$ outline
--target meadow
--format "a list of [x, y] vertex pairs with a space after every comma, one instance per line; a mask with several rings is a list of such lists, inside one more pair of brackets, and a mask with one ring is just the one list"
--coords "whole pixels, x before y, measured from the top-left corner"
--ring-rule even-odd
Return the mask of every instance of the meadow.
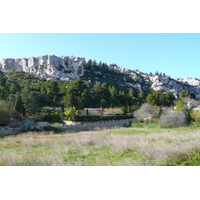
[[164, 129], [158, 128], [156, 124], [151, 124], [144, 127], [142, 126], [138, 127], [135, 125], [131, 126], [133, 127], [108, 130], [82, 132], [74, 133], [70, 133], [54, 134], [54, 132], [29, 132], [13, 136], [8, 136], [0, 139], [0, 165], [3, 166], [181, 166], [191, 166], [200, 165], [200, 128], [195, 128], [187, 127], [168, 129]]

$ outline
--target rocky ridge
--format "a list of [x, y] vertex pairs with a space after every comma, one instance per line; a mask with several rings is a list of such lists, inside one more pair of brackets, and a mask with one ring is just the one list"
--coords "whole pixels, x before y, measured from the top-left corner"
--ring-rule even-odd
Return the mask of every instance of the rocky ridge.
[[[22, 71], [41, 77], [43, 77], [48, 80], [72, 81], [80, 76], [84, 77], [84, 66], [85, 58], [75, 57], [70, 57], [66, 56], [58, 57], [54, 55], [45, 55], [47, 56], [36, 57], [17, 59], [11, 59], [11, 58], [0, 60], [0, 71], [4, 72], [8, 72], [13, 70], [18, 71]], [[141, 90], [149, 88], [155, 91], [164, 90], [165, 92], [170, 91], [173, 93], [177, 99], [179, 94], [183, 89], [184, 90], [195, 93], [197, 99], [200, 99], [200, 79], [194, 78], [173, 79], [168, 77], [163, 77], [156, 75], [149, 75], [138, 70], [132, 70], [116, 66], [112, 66], [114, 70], [119, 72], [125, 75], [123, 82], [117, 82], [121, 86], [132, 87]], [[105, 80], [112, 79], [112, 75], [107, 77], [104, 72]], [[94, 71], [94, 75], [98, 76], [98, 71]], [[130, 79], [135, 81], [134, 83], [129, 81]], [[99, 82], [97, 78], [95, 82]]]
[[[161, 89], [167, 92], [167, 91], [171, 91], [177, 99], [179, 94], [182, 90], [188, 90], [186, 91], [191, 92], [195, 93], [197, 99], [200, 99], [200, 84], [196, 84], [196, 86], [192, 85], [195, 81], [195, 78], [183, 79], [181, 79], [185, 81], [183, 81], [177, 80], [166, 77], [152, 76], [149, 77], [149, 78], [151, 82], [151, 89], [153, 89], [155, 91], [161, 90]], [[186, 80], [188, 80], [189, 80], [189, 82], [187, 81], [187, 83]]]
[[68, 57], [64, 56], [62, 57], [58, 57], [54, 55], [45, 55], [47, 56], [35, 57], [18, 59], [14, 59], [10, 58], [1, 60], [0, 63], [0, 70], [3, 72], [8, 72], [13, 70], [17, 71], [21, 71], [42, 77], [48, 80], [58, 80], [58, 79], [62, 81], [72, 81], [77, 78], [84, 75], [84, 68], [83, 63], [85, 62], [85, 58], [75, 57]]
[[196, 96], [197, 99], [200, 99], [200, 79], [196, 78], [192, 78], [174, 79], [167, 77], [162, 77], [157, 75], [151, 76], [138, 70], [132, 70], [126, 69], [119, 67], [115, 67], [115, 70], [119, 70], [122, 73], [127, 74], [132, 78], [135, 80], [137, 80], [137, 82], [133, 87], [140, 90], [142, 89], [146, 89], [147, 87], [147, 85], [151, 87], [149, 88], [155, 91], [162, 90], [166, 92], [170, 90], [177, 99], [179, 97], [179, 93], [183, 90], [187, 90], [189, 92], [193, 92]]

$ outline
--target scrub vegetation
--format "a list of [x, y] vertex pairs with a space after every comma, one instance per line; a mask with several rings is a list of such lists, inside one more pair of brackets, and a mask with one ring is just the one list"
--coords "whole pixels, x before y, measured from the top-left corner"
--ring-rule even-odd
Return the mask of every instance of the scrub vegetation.
[[200, 165], [200, 132], [198, 128], [190, 128], [192, 127], [183, 128], [165, 129], [156, 127], [156, 124], [149, 124], [145, 127], [135, 127], [118, 129], [88, 132], [55, 134], [52, 132], [31, 132], [14, 136], [5, 137], [0, 139], [0, 165], [3, 166], [155, 166]]

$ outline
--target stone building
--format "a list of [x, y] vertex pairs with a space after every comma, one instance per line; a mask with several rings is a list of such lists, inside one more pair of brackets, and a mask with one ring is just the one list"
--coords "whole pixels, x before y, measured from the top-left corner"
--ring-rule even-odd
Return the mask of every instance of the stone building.
[[84, 108], [84, 110], [80, 110], [79, 113], [79, 114], [84, 115], [86, 115], [88, 110], [88, 114], [91, 115], [103, 115], [104, 110], [101, 106], [101, 108]]

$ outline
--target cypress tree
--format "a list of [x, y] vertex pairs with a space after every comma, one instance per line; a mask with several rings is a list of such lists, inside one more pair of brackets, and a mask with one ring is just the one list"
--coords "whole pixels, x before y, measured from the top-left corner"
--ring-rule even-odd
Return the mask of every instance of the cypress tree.
[[25, 110], [23, 102], [22, 103], [21, 97], [18, 91], [16, 94], [16, 96], [14, 102], [13, 107], [17, 112], [21, 114], [25, 114]]

